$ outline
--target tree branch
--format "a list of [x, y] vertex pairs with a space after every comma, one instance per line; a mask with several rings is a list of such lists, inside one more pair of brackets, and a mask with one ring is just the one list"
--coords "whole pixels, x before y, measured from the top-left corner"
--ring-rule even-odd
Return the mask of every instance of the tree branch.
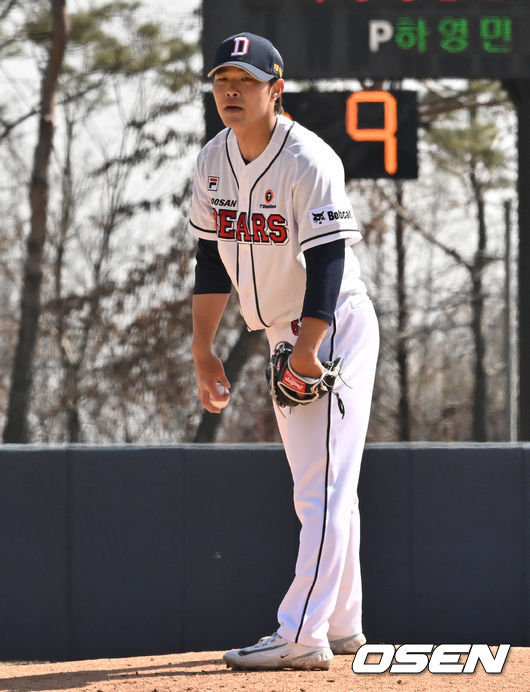
[[12, 9], [18, 4], [18, 0], [7, 0], [7, 3], [4, 9], [0, 10], [0, 21], [4, 20]]
[[[0, 141], [8, 136], [11, 131], [30, 118], [40, 113], [40, 107], [35, 107], [28, 112], [17, 119], [9, 123], [2, 121], [1, 123], [4, 129], [0, 134]], [[81, 91], [75, 93], [66, 97], [58, 102], [59, 107], [67, 104], [72, 103], [82, 98], [92, 91], [93, 91], [103, 86], [105, 80], [101, 78], [98, 82], [91, 84]]]
[[472, 271], [472, 265], [467, 261], [463, 257], [458, 251], [446, 245], [425, 231], [418, 221], [413, 217], [400, 205], [396, 199], [388, 196], [383, 188], [377, 183], [376, 188], [383, 199], [390, 204], [393, 209], [399, 214], [408, 225], [422, 237], [449, 256], [457, 263], [465, 267], [468, 271]]

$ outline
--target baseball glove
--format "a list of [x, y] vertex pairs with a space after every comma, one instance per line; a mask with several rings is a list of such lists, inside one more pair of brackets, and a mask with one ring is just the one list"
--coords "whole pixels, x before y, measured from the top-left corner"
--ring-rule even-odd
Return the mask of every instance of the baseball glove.
[[309, 404], [332, 392], [336, 394], [340, 412], [344, 417], [344, 409], [342, 401], [337, 393], [333, 391], [337, 377], [340, 377], [343, 358], [339, 356], [336, 360], [322, 363], [324, 371], [319, 378], [314, 378], [302, 376], [295, 372], [291, 365], [291, 355], [294, 347], [287, 341], [282, 341], [277, 344], [266, 368], [266, 375], [271, 397], [279, 407], [291, 407]]

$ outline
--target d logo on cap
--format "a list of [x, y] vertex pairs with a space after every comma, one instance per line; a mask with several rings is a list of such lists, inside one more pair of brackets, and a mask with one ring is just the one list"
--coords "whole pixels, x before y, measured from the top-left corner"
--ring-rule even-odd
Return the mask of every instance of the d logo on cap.
[[237, 57], [245, 55], [248, 53], [250, 43], [248, 37], [237, 37], [234, 41], [234, 48], [231, 54], [232, 57]]

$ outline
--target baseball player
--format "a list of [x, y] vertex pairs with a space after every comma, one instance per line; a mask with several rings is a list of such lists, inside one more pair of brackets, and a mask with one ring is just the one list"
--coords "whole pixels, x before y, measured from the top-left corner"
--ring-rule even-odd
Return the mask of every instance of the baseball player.
[[229, 385], [221, 361], [212, 353], [212, 344], [232, 286], [238, 291], [241, 312], [250, 330], [265, 329], [272, 354], [279, 341], [293, 345], [289, 365], [299, 382], [314, 381], [325, 373], [322, 363], [343, 356], [342, 373], [334, 391], [307, 405], [281, 409], [274, 401], [276, 416], [294, 482], [294, 504], [301, 526], [295, 577], [278, 609], [279, 630], [248, 647], [229, 651], [223, 657], [229, 667], [260, 669], [328, 669], [334, 654], [353, 653], [366, 641], [362, 633], [357, 486], [370, 409], [379, 341], [377, 320], [351, 246], [362, 239], [345, 188], [343, 165], [333, 151], [316, 135], [282, 114], [283, 62], [278, 50], [266, 39], [247, 32], [229, 37], [218, 47], [212, 71], [214, 100], [225, 129], [207, 143], [197, 157], [188, 230], [198, 238], [193, 303], [193, 353], [199, 395], [205, 410], [218, 414], [229, 400]]

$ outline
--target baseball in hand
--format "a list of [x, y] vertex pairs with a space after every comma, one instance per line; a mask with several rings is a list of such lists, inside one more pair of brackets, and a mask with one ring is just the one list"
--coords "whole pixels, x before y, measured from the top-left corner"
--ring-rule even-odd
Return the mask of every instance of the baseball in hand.
[[[211, 403], [217, 408], [221, 409], [225, 407], [229, 403], [229, 398], [221, 400], [211, 399]], [[223, 385], [219, 382], [217, 382], [216, 386], [218, 394], [221, 396], [223, 396], [228, 393], [229, 395], [229, 390]]]

